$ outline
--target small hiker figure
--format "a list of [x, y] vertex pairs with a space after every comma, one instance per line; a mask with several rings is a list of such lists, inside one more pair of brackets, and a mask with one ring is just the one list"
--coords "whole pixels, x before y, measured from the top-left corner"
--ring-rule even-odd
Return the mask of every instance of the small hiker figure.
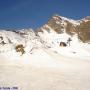
[[73, 40], [70, 38], [68, 38], [67, 43], [67, 45], [68, 43], [70, 47], [70, 42]]

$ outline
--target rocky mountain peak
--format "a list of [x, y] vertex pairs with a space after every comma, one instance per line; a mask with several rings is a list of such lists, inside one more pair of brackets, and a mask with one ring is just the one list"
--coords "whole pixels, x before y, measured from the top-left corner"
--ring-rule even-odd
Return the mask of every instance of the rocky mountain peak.
[[90, 16], [88, 16], [84, 19], [89, 20], [90, 20]]
[[[66, 33], [72, 36], [72, 35], [76, 35], [77, 34], [79, 39], [84, 42], [89, 42], [90, 40], [90, 16], [87, 16], [86, 18], [79, 20], [75, 20], [61, 16], [57, 15], [52, 16], [49, 20], [48, 23], [43, 26], [42, 28], [45, 30], [49, 31], [50, 33], [50, 30], [53, 30], [58, 34]], [[42, 30], [43, 29], [39, 30], [42, 31]], [[48, 26], [50, 27], [47, 27]]]

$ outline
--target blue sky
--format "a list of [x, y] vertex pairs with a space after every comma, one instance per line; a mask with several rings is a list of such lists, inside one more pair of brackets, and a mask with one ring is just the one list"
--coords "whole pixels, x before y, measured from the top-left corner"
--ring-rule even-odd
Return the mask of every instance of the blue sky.
[[0, 29], [15, 29], [30, 28], [30, 27], [32, 28], [36, 28], [41, 26], [46, 23], [47, 23], [47, 22], [50, 18], [52, 15], [57, 14], [70, 18], [75, 19], [80, 19], [86, 16], [90, 16], [90, 0], [0, 0]]

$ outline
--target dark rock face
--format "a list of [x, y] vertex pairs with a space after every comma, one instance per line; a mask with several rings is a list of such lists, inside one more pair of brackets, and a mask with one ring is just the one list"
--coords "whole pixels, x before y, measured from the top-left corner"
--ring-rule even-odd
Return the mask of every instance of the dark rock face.
[[90, 42], [90, 21], [85, 22], [84, 20], [80, 25], [79, 27], [78, 25], [78, 35], [79, 39], [83, 41], [84, 42]]
[[70, 35], [74, 35], [77, 31], [77, 27], [75, 26], [71, 23], [67, 21], [65, 22], [67, 22], [66, 33]]
[[67, 20], [68, 19], [63, 19], [63, 18], [59, 16], [55, 16], [53, 17], [48, 21], [48, 25], [59, 34], [63, 33], [63, 31], [64, 29], [66, 33], [70, 35], [72, 35], [77, 34], [79, 39], [83, 42], [90, 42], [90, 17], [89, 16], [85, 18], [82, 20], [78, 21], [79, 24], [75, 25], [74, 24], [73, 22], [69, 21], [69, 19]]
[[64, 42], [60, 42], [60, 46], [62, 47], [66, 47], [68, 45]]
[[48, 22], [48, 25], [59, 34], [63, 33], [64, 29], [66, 32], [67, 33], [71, 35], [73, 35], [76, 31], [76, 27], [72, 24], [74, 23], [69, 22], [68, 20], [64, 20], [58, 16], [56, 16], [52, 17]]
[[62, 23], [62, 19], [60, 17], [56, 16], [54, 17], [53, 17], [48, 21], [48, 25], [54, 30], [58, 33], [61, 34], [59, 33], [63, 33], [62, 29], [64, 28], [62, 24], [60, 23]]

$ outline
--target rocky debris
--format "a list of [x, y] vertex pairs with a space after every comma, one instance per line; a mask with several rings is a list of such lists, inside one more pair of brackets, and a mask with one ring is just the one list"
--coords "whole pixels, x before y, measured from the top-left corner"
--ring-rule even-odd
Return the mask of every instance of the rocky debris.
[[60, 42], [60, 47], [66, 47], [68, 45], [64, 42]]

